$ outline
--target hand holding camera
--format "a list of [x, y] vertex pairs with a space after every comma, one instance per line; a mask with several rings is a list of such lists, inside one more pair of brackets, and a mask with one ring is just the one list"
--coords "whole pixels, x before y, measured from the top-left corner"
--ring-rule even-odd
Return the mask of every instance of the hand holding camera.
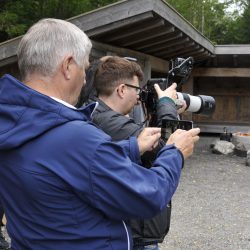
[[194, 147], [194, 145], [199, 139], [199, 138], [198, 134], [200, 133], [200, 129], [198, 128], [194, 128], [187, 131], [185, 130], [178, 129], [172, 134], [170, 136], [166, 144], [174, 144], [182, 153], [184, 157], [184, 159], [186, 159], [192, 155]]
[[162, 90], [158, 84], [154, 84], [154, 87], [157, 94], [158, 98], [159, 99], [163, 97], [167, 97], [171, 98], [174, 102], [176, 100], [177, 96], [177, 90], [176, 92], [177, 85], [178, 84], [174, 83], [173, 84], [164, 90]]
[[176, 100], [177, 112], [179, 115], [183, 113], [187, 109], [187, 105], [185, 100], [176, 99], [178, 100]]
[[[171, 62], [171, 69], [168, 73], [166, 78], [155, 78], [149, 79], [145, 85], [144, 85], [140, 94], [140, 100], [145, 106], [148, 114], [153, 114], [150, 116], [154, 116], [156, 114], [158, 97], [159, 98], [166, 96], [167, 92], [171, 90], [171, 87], [173, 87], [175, 92], [171, 93], [174, 95], [167, 96], [175, 100], [181, 101], [185, 101], [185, 111], [193, 112], [193, 113], [205, 115], [210, 115], [214, 113], [215, 107], [215, 99], [211, 96], [202, 95], [194, 96], [190, 95], [186, 93], [176, 92], [177, 90], [179, 91], [181, 87], [189, 78], [191, 74], [193, 66], [193, 58], [190, 57], [186, 59], [181, 58], [177, 58]], [[153, 126], [156, 124], [149, 123]], [[175, 88], [175, 83], [177, 85]], [[177, 107], [178, 109], [178, 102]], [[180, 111], [183, 112], [183, 110]]]

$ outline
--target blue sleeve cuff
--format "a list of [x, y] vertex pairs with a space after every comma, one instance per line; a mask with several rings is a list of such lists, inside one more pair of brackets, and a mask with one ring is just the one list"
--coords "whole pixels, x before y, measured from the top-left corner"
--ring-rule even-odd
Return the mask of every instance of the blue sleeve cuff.
[[130, 150], [130, 155], [129, 153], [131, 161], [136, 162], [134, 163], [139, 163], [140, 165], [141, 161], [141, 158], [138, 144], [137, 139], [136, 137], [131, 137], [129, 138]]
[[175, 148], [180, 155], [182, 160], [182, 169], [184, 166], [184, 160], [185, 162], [183, 154], [175, 145], [176, 144], [167, 144], [169, 145], [165, 145], [164, 148], [168, 149]]
[[181, 156], [182, 160], [182, 169], [184, 166], [184, 158], [183, 154], [179, 149], [175, 147]]
[[175, 104], [174, 100], [169, 97], [165, 96], [163, 97], [161, 97], [158, 101], [158, 103], [167, 102], [171, 102]]
[[136, 137], [129, 137], [129, 139], [128, 140], [124, 140], [116, 142], [116, 144], [117, 144], [123, 148], [130, 159], [133, 162], [137, 164], [141, 164], [141, 158], [138, 144], [137, 139]]

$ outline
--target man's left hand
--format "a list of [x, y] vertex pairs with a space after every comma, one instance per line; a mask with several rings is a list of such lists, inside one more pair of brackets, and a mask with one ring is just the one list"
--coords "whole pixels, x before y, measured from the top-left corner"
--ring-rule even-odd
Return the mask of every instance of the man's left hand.
[[139, 135], [137, 139], [138, 144], [140, 153], [142, 155], [144, 152], [153, 150], [158, 144], [158, 142], [161, 136], [161, 129], [159, 128], [154, 128], [150, 127], [152, 128], [145, 128]]

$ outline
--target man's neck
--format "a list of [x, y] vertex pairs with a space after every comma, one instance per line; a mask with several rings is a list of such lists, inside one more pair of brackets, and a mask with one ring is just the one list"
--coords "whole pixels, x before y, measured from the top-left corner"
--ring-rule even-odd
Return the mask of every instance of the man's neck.
[[56, 98], [72, 105], [67, 97], [64, 93], [66, 92], [64, 91], [63, 90], [63, 85], [60, 86], [60, 88], [58, 88], [57, 79], [45, 77], [35, 76], [31, 75], [33, 76], [29, 77], [23, 81], [27, 86], [45, 95]]
[[119, 104], [119, 100], [115, 100], [115, 99], [109, 96], [108, 97], [106, 96], [99, 96], [98, 98], [102, 101], [110, 108], [114, 111], [116, 112], [124, 115], [121, 109]]

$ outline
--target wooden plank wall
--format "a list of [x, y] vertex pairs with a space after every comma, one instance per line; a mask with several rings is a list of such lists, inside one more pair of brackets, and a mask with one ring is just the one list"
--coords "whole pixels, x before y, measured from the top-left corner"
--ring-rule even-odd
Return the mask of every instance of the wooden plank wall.
[[249, 78], [227, 77], [200, 77], [198, 78], [194, 78], [194, 95], [201, 94], [209, 95], [214, 97], [216, 101], [216, 109], [213, 115], [209, 117], [198, 115], [193, 115], [193, 120], [196, 122], [221, 123], [222, 124], [241, 124], [241, 125], [245, 124], [250, 126], [250, 85]]

